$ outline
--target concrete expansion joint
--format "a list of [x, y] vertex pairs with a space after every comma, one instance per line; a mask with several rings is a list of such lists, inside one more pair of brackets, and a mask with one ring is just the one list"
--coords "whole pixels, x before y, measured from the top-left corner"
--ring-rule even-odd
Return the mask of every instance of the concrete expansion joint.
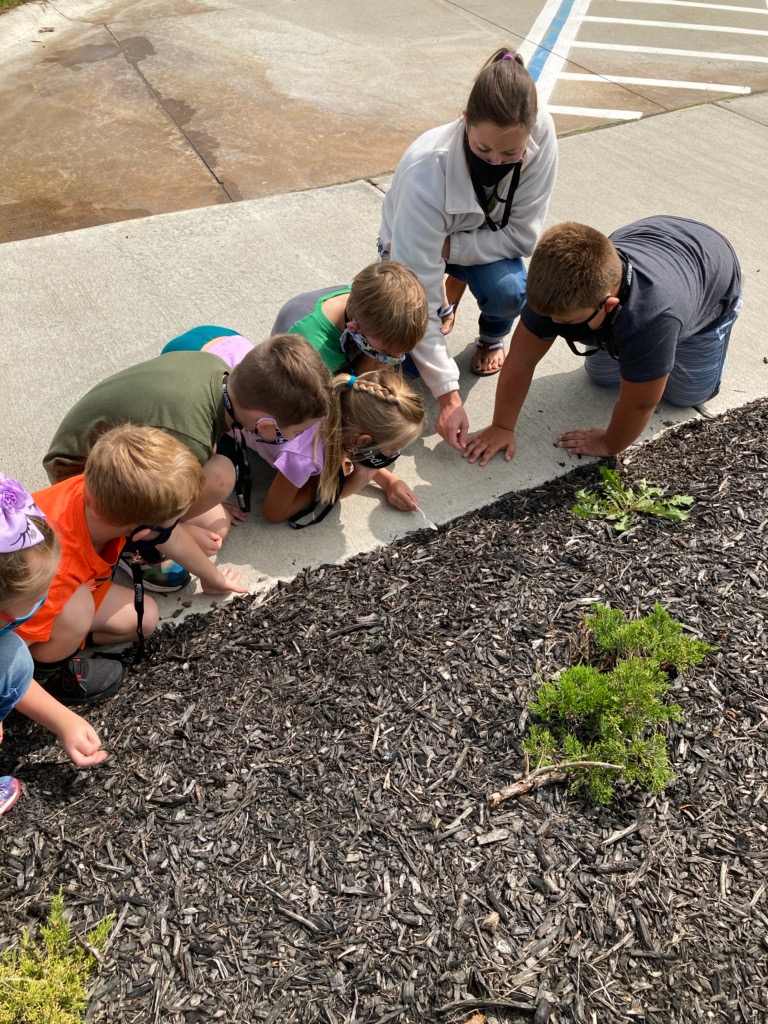
[[[139, 65], [145, 54], [140, 56], [131, 53], [115, 35], [108, 24], [104, 23], [103, 27], [113, 40], [125, 59], [134, 69], [152, 98], [200, 161], [231, 203], [237, 200], [229, 191], [179, 122], [173, 115], [164, 101], [162, 96], [152, 85], [144, 74]], [[150, 53], [154, 51], [150, 49]]]

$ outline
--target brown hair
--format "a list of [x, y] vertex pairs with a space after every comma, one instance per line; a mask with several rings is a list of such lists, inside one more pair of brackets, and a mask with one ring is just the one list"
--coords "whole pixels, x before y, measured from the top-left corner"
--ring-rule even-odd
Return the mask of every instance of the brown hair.
[[541, 315], [558, 316], [574, 310], [598, 306], [621, 280], [622, 268], [620, 257], [609, 238], [594, 228], [574, 222], [565, 222], [549, 229], [542, 236], [530, 260], [526, 288], [526, 300], [533, 311]]
[[424, 287], [413, 272], [401, 264], [389, 261], [373, 263], [365, 268], [353, 279], [348, 302], [348, 314], [350, 319], [357, 321], [363, 334], [372, 337], [386, 347], [390, 354], [397, 355], [409, 353], [423, 337], [427, 327], [429, 315], [428, 303]]
[[56, 573], [60, 555], [59, 542], [47, 521], [35, 516], [29, 516], [30, 521], [39, 529], [43, 539], [33, 546], [28, 546], [21, 550], [0, 555], [0, 610], [4, 610], [28, 598], [32, 602], [43, 595], [49, 587]]
[[197, 459], [187, 447], [166, 432], [154, 427], [141, 427], [128, 423], [113, 428], [97, 439], [88, 455], [84, 471], [85, 495], [90, 507], [106, 522], [116, 525], [141, 524], [154, 525], [182, 516], [199, 497], [205, 485], [205, 475]]
[[329, 412], [331, 376], [318, 353], [303, 336], [295, 334], [277, 334], [253, 349], [232, 370], [227, 381], [231, 399], [243, 410], [261, 411], [272, 417], [281, 426], [285, 427], [301, 423], [307, 420], [324, 418]]
[[330, 502], [335, 495], [339, 471], [344, 460], [345, 450], [355, 446], [359, 435], [368, 434], [377, 448], [387, 452], [403, 449], [421, 434], [426, 411], [421, 399], [399, 372], [389, 369], [380, 369], [353, 377], [348, 374], [338, 374], [333, 381], [333, 405], [331, 414], [324, 426], [324, 461], [318, 489], [321, 500]]
[[489, 122], [501, 127], [520, 126], [530, 132], [536, 122], [538, 110], [536, 86], [520, 55], [504, 46], [495, 52], [484, 65], [475, 80], [467, 102], [465, 114], [467, 124], [474, 125]]

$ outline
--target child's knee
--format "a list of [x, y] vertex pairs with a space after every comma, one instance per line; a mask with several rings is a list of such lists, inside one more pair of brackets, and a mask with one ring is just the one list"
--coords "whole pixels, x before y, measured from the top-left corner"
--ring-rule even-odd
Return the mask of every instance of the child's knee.
[[156, 601], [145, 593], [144, 600], [144, 609], [142, 625], [142, 631], [145, 637], [148, 636], [157, 629], [160, 619], [160, 612]]
[[87, 585], [82, 584], [75, 590], [54, 621], [50, 639], [56, 641], [62, 641], [71, 639], [75, 646], [79, 644], [92, 628], [95, 612], [95, 606], [92, 592]]
[[206, 463], [203, 468], [206, 476], [206, 483], [202, 497], [210, 498], [210, 504], [215, 505], [226, 499], [233, 491], [235, 484], [235, 466], [226, 456], [214, 455]]

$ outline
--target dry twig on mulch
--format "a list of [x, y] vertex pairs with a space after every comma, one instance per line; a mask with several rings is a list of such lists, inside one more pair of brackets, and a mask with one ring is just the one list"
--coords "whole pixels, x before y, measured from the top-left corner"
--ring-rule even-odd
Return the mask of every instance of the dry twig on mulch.
[[[768, 402], [686, 426], [632, 453], [626, 473], [695, 497], [690, 519], [681, 525], [647, 520], [620, 536], [602, 523], [577, 520], [570, 512], [575, 490], [596, 484], [596, 465], [363, 558], [306, 573], [262, 603], [247, 598], [165, 630], [151, 641], [152, 658], [129, 678], [118, 696], [89, 715], [115, 753], [101, 769], [77, 773], [38, 728], [9, 720], [2, 768], [22, 777], [29, 794], [1, 824], [3, 942], [43, 915], [60, 883], [76, 925], [83, 931], [114, 908], [118, 921], [93, 996], [88, 1021], [135, 1024], [466, 1021], [473, 1013], [511, 1022], [763, 1022], [766, 1018], [768, 718], [765, 671]], [[683, 707], [683, 722], [670, 728], [668, 744], [678, 780], [660, 799], [625, 789], [608, 809], [589, 806], [555, 785], [491, 813], [484, 797], [520, 774], [528, 704], [537, 681], [573, 662], [580, 613], [596, 600], [642, 615], [658, 601], [689, 629], [720, 648], [692, 675], [674, 680], [669, 697]]]

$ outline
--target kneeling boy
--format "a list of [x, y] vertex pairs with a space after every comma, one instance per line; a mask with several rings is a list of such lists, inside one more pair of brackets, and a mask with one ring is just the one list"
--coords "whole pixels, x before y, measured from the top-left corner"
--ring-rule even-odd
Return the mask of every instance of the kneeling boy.
[[528, 274], [526, 302], [498, 381], [493, 424], [471, 440], [463, 456], [484, 465], [500, 449], [508, 461], [515, 454], [515, 428], [536, 367], [557, 336], [562, 336], [575, 354], [586, 357], [585, 370], [594, 384], [619, 390], [608, 427], [571, 430], [560, 437], [557, 444], [573, 454], [599, 456], [619, 454], [639, 437], [662, 397], [675, 406], [696, 406], [718, 394], [731, 331], [741, 307], [741, 274], [738, 258], [726, 237], [703, 223], [679, 217], [655, 216], [616, 230], [609, 238], [593, 228], [569, 221], [545, 232], [532, 256]]
[[[136, 641], [138, 634], [133, 589], [113, 584], [110, 580], [126, 539], [168, 541], [177, 522], [199, 498], [206, 480], [199, 462], [187, 448], [163, 431], [126, 424], [112, 429], [95, 441], [82, 473], [32, 495], [60, 541], [62, 558], [44, 603], [32, 618], [20, 625], [16, 631], [27, 644], [35, 662], [35, 677], [43, 688], [63, 703], [78, 703], [106, 698], [120, 687], [123, 667], [116, 661], [84, 659], [77, 654], [88, 637], [96, 646]], [[159, 617], [157, 604], [148, 596], [144, 602], [142, 629], [145, 635], [155, 630]], [[219, 571], [208, 561], [214, 574]]]

